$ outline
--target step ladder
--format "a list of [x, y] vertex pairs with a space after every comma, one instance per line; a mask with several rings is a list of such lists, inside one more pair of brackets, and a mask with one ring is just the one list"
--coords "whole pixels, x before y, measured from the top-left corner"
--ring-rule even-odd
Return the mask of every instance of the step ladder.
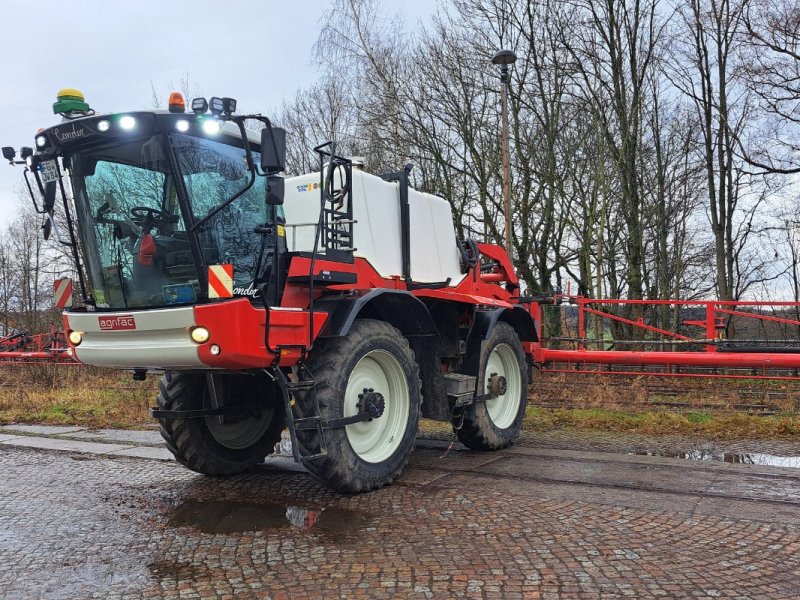
[[[298, 365], [298, 381], [290, 381], [282, 370], [276, 367], [273, 374], [283, 396], [287, 423], [292, 444], [292, 452], [295, 461], [302, 464], [327, 456], [327, 450], [322, 418], [316, 394], [316, 389], [313, 375], [305, 364], [301, 361]], [[297, 438], [297, 431], [316, 430], [318, 439], [318, 449], [301, 448]], [[302, 416], [296, 416], [296, 407], [300, 407]]]

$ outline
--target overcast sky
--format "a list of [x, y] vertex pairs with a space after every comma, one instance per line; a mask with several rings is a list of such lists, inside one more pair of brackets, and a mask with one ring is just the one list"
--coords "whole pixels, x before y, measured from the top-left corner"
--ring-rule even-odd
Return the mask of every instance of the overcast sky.
[[[205, 0], [79, 0], [75, 2], [40, 0], [33, 4], [5, 0], [0, 5], [0, 40], [5, 48], [0, 70], [0, 146], [32, 146], [36, 129], [53, 125], [61, 119], [51, 111], [57, 90], [69, 87], [80, 89], [92, 107], [99, 112], [115, 112], [151, 107], [151, 82], [166, 95], [171, 81], [177, 84], [186, 71], [204, 94], [237, 98], [241, 107], [254, 112], [267, 112], [298, 89], [311, 83], [319, 76], [312, 62], [311, 51], [321, 25], [320, 17], [332, 0], [233, 0], [212, 2]], [[16, 187], [22, 183], [22, 167], [13, 167], [0, 163], [0, 225], [4, 225], [17, 209]], [[409, 27], [428, 22], [435, 9], [435, 0], [385, 0], [387, 14], [397, 14]]]

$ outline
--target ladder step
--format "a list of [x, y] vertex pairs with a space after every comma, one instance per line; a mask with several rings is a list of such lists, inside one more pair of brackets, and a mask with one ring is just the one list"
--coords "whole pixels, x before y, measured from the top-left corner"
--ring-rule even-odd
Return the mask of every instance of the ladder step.
[[[298, 381], [289, 381], [285, 374], [278, 369], [275, 375], [276, 380], [283, 391], [287, 422], [291, 437], [293, 455], [296, 461], [303, 463], [328, 456], [324, 433], [323, 422], [316, 396], [315, 387], [313, 376], [304, 363], [300, 363], [299, 368], [305, 379]], [[319, 437], [318, 452], [303, 454], [296, 436], [298, 431], [316, 431]], [[297, 403], [301, 403], [307, 411], [312, 412], [311, 416], [295, 417], [293, 406]], [[290, 393], [295, 393], [296, 397], [294, 402], [290, 398]]]
[[298, 390], [308, 390], [313, 389], [315, 383], [312, 381], [304, 381], [306, 380], [298, 382], [288, 382], [287, 387], [288, 389], [293, 391]]
[[320, 414], [315, 416], [302, 418], [296, 419], [298, 418], [293, 419], [294, 426], [296, 430], [315, 430], [319, 427], [319, 423], [322, 421]]
[[326, 457], [328, 456], [327, 450], [314, 454], [304, 455], [300, 458], [304, 462], [313, 460]]

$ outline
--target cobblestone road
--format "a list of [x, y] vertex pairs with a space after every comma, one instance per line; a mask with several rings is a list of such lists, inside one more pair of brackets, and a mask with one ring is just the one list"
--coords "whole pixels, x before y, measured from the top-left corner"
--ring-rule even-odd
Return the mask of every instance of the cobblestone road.
[[435, 442], [422, 442], [406, 472], [395, 485], [371, 494], [347, 497], [332, 494], [303, 472], [268, 465], [249, 475], [226, 479], [204, 478], [166, 461], [105, 457], [0, 446], [0, 595], [4, 598], [311, 598], [360, 597], [465, 598], [656, 597], [794, 598], [800, 595], [800, 470], [753, 465], [696, 463], [684, 460], [520, 445], [501, 453], [451, 452], [445, 459]]

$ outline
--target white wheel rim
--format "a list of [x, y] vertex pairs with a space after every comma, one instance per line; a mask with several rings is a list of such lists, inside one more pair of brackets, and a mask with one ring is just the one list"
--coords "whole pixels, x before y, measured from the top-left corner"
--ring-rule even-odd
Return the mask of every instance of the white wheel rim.
[[378, 418], [345, 426], [345, 431], [351, 447], [362, 460], [371, 463], [379, 463], [391, 457], [400, 445], [407, 430], [410, 406], [410, 398], [406, 374], [399, 362], [391, 353], [383, 350], [372, 350], [359, 360], [349, 377], [343, 404], [343, 417], [349, 417], [359, 413], [359, 396], [366, 387], [382, 394], [385, 404], [384, 413]]
[[516, 354], [510, 345], [503, 343], [497, 345], [490, 354], [484, 374], [484, 393], [489, 394], [489, 379], [494, 372], [500, 377], [505, 377], [507, 388], [505, 394], [485, 401], [485, 404], [490, 418], [496, 427], [504, 429], [512, 425], [516, 418], [520, 407], [522, 392], [522, 376]]

